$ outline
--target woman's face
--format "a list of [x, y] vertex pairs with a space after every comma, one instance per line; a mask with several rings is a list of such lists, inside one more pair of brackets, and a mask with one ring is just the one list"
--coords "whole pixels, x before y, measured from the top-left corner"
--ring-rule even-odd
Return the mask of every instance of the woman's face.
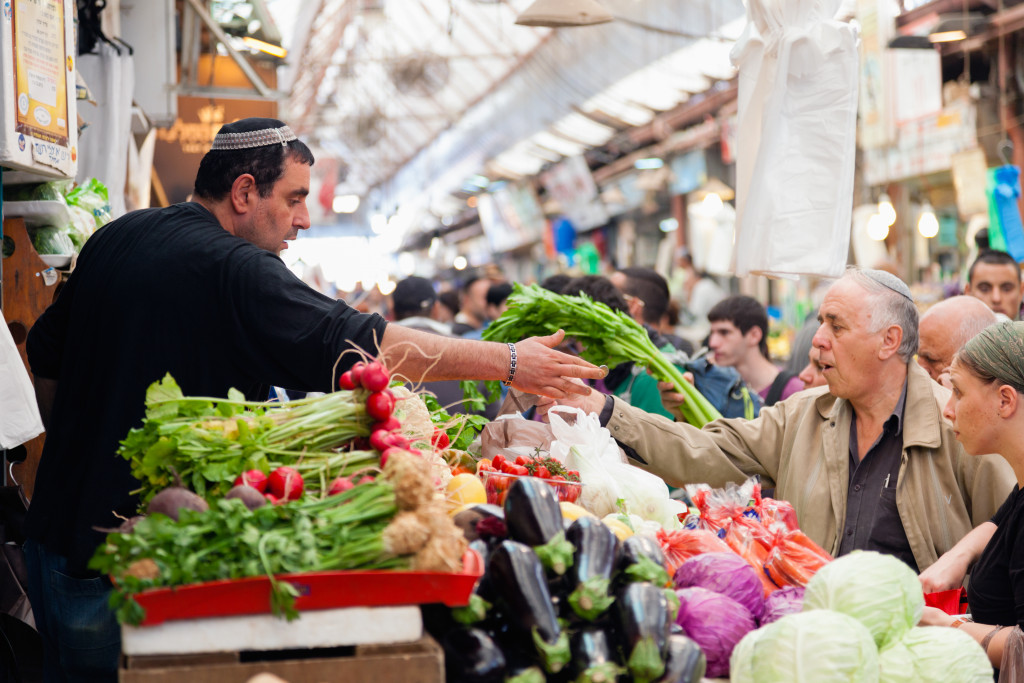
[[950, 379], [952, 386], [952, 394], [943, 411], [943, 415], [953, 426], [956, 436], [968, 454], [975, 455], [997, 452], [996, 445], [1003, 422], [998, 414], [999, 402], [999, 381], [985, 383], [956, 358], [951, 366]]
[[809, 362], [799, 374], [799, 378], [804, 384], [804, 389], [826, 385], [827, 383], [823, 375], [821, 366], [818, 361], [819, 353], [818, 349], [812, 347], [809, 352]]

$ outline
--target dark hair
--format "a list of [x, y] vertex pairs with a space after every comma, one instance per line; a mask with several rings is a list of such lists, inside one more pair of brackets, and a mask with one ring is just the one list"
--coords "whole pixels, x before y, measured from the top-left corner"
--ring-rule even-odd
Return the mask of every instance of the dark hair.
[[975, 267], [980, 263], [991, 265], [1005, 265], [1012, 266], [1017, 273], [1019, 282], [1021, 278], [1020, 269], [1018, 263], [1009, 253], [1003, 251], [990, 249], [981, 252], [971, 265], [968, 272], [968, 283], [972, 283]]
[[769, 358], [767, 342], [768, 332], [768, 319], [766, 309], [756, 300], [749, 296], [735, 295], [724, 299], [711, 308], [707, 315], [709, 322], [731, 322], [744, 335], [752, 328], [757, 327], [762, 331], [762, 337], [759, 344], [759, 349], [765, 358]]
[[667, 322], [671, 327], [676, 327], [680, 321], [680, 306], [678, 302], [674, 300], [670, 300], [666, 310]]
[[453, 315], [457, 314], [459, 311], [459, 298], [458, 291], [454, 290], [447, 290], [438, 294], [438, 299], [440, 303], [451, 311]]
[[539, 286], [550, 291], [561, 294], [565, 286], [572, 278], [568, 274], [562, 273], [558, 273], [547, 277], [539, 283]]
[[395, 319], [400, 320], [413, 316], [427, 316], [438, 296], [433, 288], [431, 281], [423, 277], [411, 276], [397, 283], [392, 296], [392, 300]]
[[196, 175], [193, 193], [197, 197], [217, 201], [228, 195], [235, 180], [243, 174], [252, 174], [260, 197], [267, 197], [272, 192], [274, 184], [283, 176], [286, 157], [311, 166], [314, 162], [314, 156], [308, 147], [299, 140], [293, 140], [285, 145], [277, 144], [238, 150], [211, 150], [203, 157]]
[[486, 294], [486, 302], [490, 305], [497, 306], [504, 302], [512, 292], [513, 288], [512, 284], [505, 282], [491, 285]]
[[628, 305], [622, 293], [607, 277], [596, 275], [585, 275], [571, 278], [560, 293], [571, 296], [577, 296], [584, 294], [596, 302], [600, 302], [605, 304], [614, 311], [620, 311], [628, 315]]
[[643, 322], [653, 325], [659, 324], [668, 307], [670, 297], [669, 288], [666, 280], [659, 274], [651, 268], [637, 267], [626, 267], [617, 271], [626, 276], [626, 281], [622, 289], [624, 293], [639, 298], [644, 304], [642, 314]]
[[462, 284], [460, 288], [460, 292], [465, 293], [469, 293], [471, 288], [474, 283], [484, 278], [479, 273], [475, 273], [468, 276], [467, 278]]

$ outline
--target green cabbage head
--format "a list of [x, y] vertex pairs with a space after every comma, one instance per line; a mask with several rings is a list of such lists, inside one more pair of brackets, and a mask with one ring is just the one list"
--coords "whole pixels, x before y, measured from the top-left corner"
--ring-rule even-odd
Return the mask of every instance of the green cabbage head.
[[870, 633], [860, 622], [844, 614], [820, 609], [784, 616], [779, 620], [746, 635], [734, 649], [730, 662], [730, 682], [735, 683], [818, 683], [826, 681], [856, 681], [860, 683], [873, 683], [879, 681], [878, 653]]
[[911, 629], [879, 654], [880, 678], [881, 683], [915, 683], [921, 681], [956, 681], [960, 683], [990, 683], [993, 679], [993, 668], [979, 643], [962, 630], [948, 627], [926, 626]]
[[891, 556], [871, 551], [854, 551], [823, 566], [806, 585], [803, 610], [827, 609], [843, 613], [855, 618], [868, 628], [878, 649], [883, 649], [919, 623], [923, 612], [924, 602], [923, 591], [916, 573], [901, 561]]

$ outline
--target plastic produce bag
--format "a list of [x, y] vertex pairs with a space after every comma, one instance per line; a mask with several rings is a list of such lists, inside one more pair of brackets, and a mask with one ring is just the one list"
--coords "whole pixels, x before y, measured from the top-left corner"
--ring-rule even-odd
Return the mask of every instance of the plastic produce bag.
[[670, 531], [661, 530], [656, 534], [656, 538], [666, 558], [666, 569], [670, 576], [674, 576], [677, 569], [685, 560], [700, 554], [712, 552], [731, 552], [729, 546], [712, 532], [701, 529], [683, 529]]
[[748, 24], [730, 54], [739, 71], [736, 246], [734, 254], [735, 274], [740, 277], [751, 273], [794, 278], [801, 275], [840, 276], [846, 264], [850, 237], [854, 168], [859, 64], [856, 31], [851, 25], [833, 20], [841, 0], [748, 0]]
[[1010, 632], [1004, 645], [1004, 649], [999, 672], [999, 683], [1024, 683], [1024, 633], [1019, 626], [1014, 626]]
[[764, 563], [764, 571], [777, 586], [805, 586], [818, 570], [833, 559], [828, 553], [799, 530], [787, 531], [781, 530], [776, 532]]
[[104, 225], [112, 220], [111, 209], [108, 190], [104, 184], [94, 178], [91, 178], [66, 194], [67, 203], [71, 206], [77, 206], [89, 212], [93, 217], [97, 228]]
[[28, 228], [33, 247], [39, 255], [71, 255], [75, 253], [75, 246], [65, 228], [49, 225]]

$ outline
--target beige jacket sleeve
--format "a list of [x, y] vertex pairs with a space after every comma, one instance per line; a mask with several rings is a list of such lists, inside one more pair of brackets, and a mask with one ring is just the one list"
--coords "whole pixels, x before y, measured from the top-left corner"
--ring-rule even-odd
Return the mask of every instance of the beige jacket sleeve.
[[631, 462], [661, 477], [672, 486], [701, 482], [720, 488], [729, 482], [740, 482], [753, 475], [760, 475], [766, 486], [774, 486], [778, 474], [780, 455], [784, 451], [787, 419], [793, 411], [784, 409], [784, 403], [763, 410], [753, 421], [740, 418], [716, 420], [701, 429], [633, 408], [616, 397], [607, 427], [615, 439], [625, 446]]

